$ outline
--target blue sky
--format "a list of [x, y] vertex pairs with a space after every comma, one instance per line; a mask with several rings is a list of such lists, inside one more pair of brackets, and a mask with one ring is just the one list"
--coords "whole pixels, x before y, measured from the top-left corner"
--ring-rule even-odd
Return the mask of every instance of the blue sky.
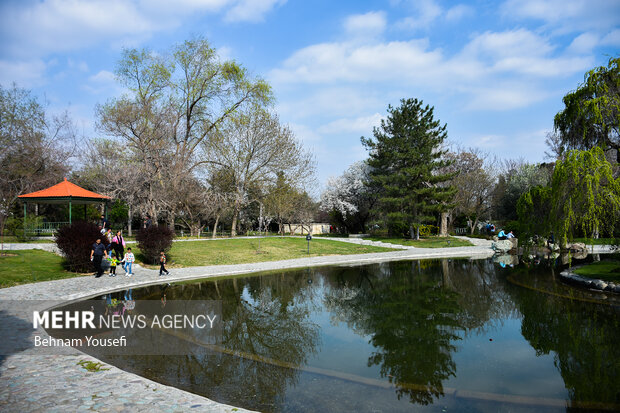
[[14, 81], [47, 101], [50, 113], [68, 109], [82, 134], [96, 137], [94, 107], [123, 92], [113, 77], [115, 66], [123, 47], [148, 47], [158, 52], [195, 35], [206, 37], [224, 58], [236, 59], [254, 75], [267, 79], [275, 90], [277, 113], [316, 156], [321, 186], [329, 176], [340, 175], [350, 164], [367, 156], [358, 138], [372, 135], [372, 129], [385, 114], [388, 104], [398, 105], [400, 98], [418, 98], [435, 107], [435, 117], [447, 124], [449, 141], [467, 147], [476, 147], [502, 158], [523, 158], [534, 163], [544, 159], [544, 137], [553, 127], [553, 115], [563, 108], [562, 97], [578, 86], [587, 70], [606, 64], [609, 58], [620, 54], [620, 0], [486, 0], [456, 1], [426, 0], [345, 1], [242, 0], [39, 0], [4, 0], [0, 2], [0, 82], [5, 88]]

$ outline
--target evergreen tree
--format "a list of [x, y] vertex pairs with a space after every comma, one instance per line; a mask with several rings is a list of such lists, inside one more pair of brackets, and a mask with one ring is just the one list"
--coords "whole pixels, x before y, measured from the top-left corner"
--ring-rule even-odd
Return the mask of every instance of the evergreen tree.
[[419, 239], [419, 226], [426, 222], [434, 222], [439, 213], [451, 207], [450, 203], [455, 195], [455, 189], [446, 183], [454, 174], [441, 173], [442, 168], [448, 166], [449, 162], [443, 158], [447, 151], [442, 149], [442, 144], [447, 137], [446, 125], [441, 126], [440, 121], [433, 118], [434, 107], [423, 106], [423, 102], [416, 99], [402, 99], [400, 108], [389, 106], [387, 119], [381, 121], [380, 127], [373, 129], [374, 138], [361, 138], [362, 143], [369, 151], [370, 183], [379, 193], [379, 209], [385, 213], [391, 232], [409, 230], [411, 238]]

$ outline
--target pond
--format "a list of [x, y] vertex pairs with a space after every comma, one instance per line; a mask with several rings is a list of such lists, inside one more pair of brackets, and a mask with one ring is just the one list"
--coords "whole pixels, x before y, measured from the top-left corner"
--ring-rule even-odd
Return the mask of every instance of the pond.
[[[570, 408], [620, 410], [620, 298], [581, 290], [559, 283], [556, 264], [548, 261], [514, 265], [501, 260], [448, 259], [392, 262], [360, 266], [326, 267], [259, 274], [252, 276], [148, 287], [132, 291], [134, 300], [204, 300], [221, 300], [224, 325], [221, 344], [197, 346], [185, 356], [98, 356], [106, 362], [161, 383], [173, 386], [228, 404], [268, 412], [288, 411], [292, 412], [501, 411], [565, 411]], [[122, 301], [123, 292], [111, 295]]]

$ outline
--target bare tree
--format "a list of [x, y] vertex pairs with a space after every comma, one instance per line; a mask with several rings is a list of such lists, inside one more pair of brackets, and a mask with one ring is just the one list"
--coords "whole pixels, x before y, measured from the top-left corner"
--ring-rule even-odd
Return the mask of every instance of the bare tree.
[[277, 182], [278, 174], [283, 174], [289, 181], [301, 184], [310, 180], [314, 175], [314, 161], [312, 155], [305, 150], [289, 128], [280, 124], [277, 116], [259, 108], [253, 108], [231, 119], [222, 126], [217, 135], [204, 142], [204, 158], [212, 174], [218, 174], [228, 179], [234, 195], [231, 235], [235, 237], [237, 230], [237, 222], [239, 213], [249, 202], [248, 192], [252, 186], [262, 188]]
[[130, 95], [109, 102], [97, 108], [100, 130], [112, 136], [120, 137], [124, 145], [131, 151], [144, 177], [146, 208], [154, 219], [166, 213], [170, 224], [174, 226], [174, 218], [180, 206], [177, 193], [186, 177], [191, 176], [204, 160], [199, 153], [203, 143], [209, 140], [218, 127], [238, 110], [247, 105], [264, 105], [271, 101], [271, 89], [262, 79], [251, 79], [241, 66], [231, 61], [220, 62], [216, 52], [205, 39], [197, 38], [173, 47], [169, 53], [155, 54], [148, 50], [125, 50], [116, 72], [122, 84], [130, 90]]
[[471, 221], [471, 233], [472, 235], [480, 219], [491, 210], [491, 195], [494, 189], [495, 177], [495, 168], [496, 162], [486, 153], [474, 148], [464, 149], [459, 148], [456, 152], [447, 152], [446, 157], [453, 162], [448, 168], [453, 172], [458, 172], [451, 182], [457, 190], [455, 197], [455, 207], [454, 212], [465, 214]]
[[27, 90], [18, 88], [14, 83], [10, 89], [4, 89], [0, 84], [0, 156], [0, 233], [4, 235], [4, 226], [14, 204], [20, 194], [39, 189], [58, 183], [70, 170], [69, 162], [75, 143], [75, 129], [67, 112], [51, 118], [46, 116], [44, 108]]

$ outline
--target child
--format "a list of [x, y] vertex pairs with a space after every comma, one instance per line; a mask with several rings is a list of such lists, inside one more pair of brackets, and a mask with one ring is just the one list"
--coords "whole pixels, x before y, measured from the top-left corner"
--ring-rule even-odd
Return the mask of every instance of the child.
[[118, 261], [115, 256], [115, 254], [113, 251], [108, 259], [108, 260], [110, 263], [110, 272], [109, 276], [111, 277], [115, 277], [116, 275], [116, 268]]
[[125, 275], [129, 277], [132, 275], [132, 265], [135, 260], [134, 254], [132, 253], [131, 248], [128, 248], [126, 253], [125, 254], [123, 261], [124, 262], [123, 267], [125, 271]]
[[166, 259], [165, 252], [162, 250], [160, 254], [160, 271], [159, 276], [162, 276], [165, 271], [166, 275], [169, 275], [169, 273], [167, 269], [165, 267]]

